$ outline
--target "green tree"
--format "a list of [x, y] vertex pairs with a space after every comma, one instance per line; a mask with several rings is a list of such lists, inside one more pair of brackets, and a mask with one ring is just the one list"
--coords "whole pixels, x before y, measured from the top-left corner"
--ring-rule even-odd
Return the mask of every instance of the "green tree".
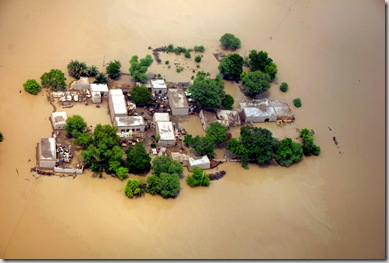
[[238, 38], [234, 35], [230, 33], [225, 33], [220, 39], [221, 46], [226, 49], [229, 49], [234, 50], [240, 47], [241, 43], [240, 39]]
[[225, 94], [224, 89], [224, 84], [221, 78], [218, 75], [215, 79], [207, 78], [204, 72], [201, 71], [197, 73], [197, 77], [194, 80], [193, 84], [188, 87], [193, 97], [196, 101], [199, 106], [205, 108], [210, 108], [215, 109], [220, 107], [221, 103], [224, 98]]
[[129, 170], [132, 173], [139, 174], [150, 170], [151, 164], [150, 165], [151, 158], [147, 152], [146, 151], [142, 143], [139, 142], [134, 145], [136, 146], [129, 147], [126, 153], [127, 155], [126, 162], [126, 166]]
[[115, 172], [120, 180], [121, 180], [125, 179], [128, 175], [128, 168], [124, 167], [118, 167], [115, 171]]
[[149, 194], [155, 195], [160, 193], [160, 181], [161, 181], [160, 177], [159, 177], [155, 175], [152, 175], [147, 178], [147, 190]]
[[297, 107], [301, 107], [302, 105], [301, 99], [299, 98], [297, 98], [293, 100], [294, 106]]
[[23, 85], [24, 89], [31, 94], [36, 95], [40, 92], [41, 88], [41, 87], [38, 82], [34, 79], [28, 79]]
[[41, 79], [41, 84], [43, 88], [50, 88], [55, 91], [61, 90], [65, 90], [66, 89], [66, 85], [65, 81], [66, 79], [63, 72], [61, 70], [57, 69], [51, 69], [50, 71], [43, 74], [40, 79]]
[[[64, 129], [68, 134], [74, 137], [78, 137], [80, 134], [84, 132], [87, 126], [87, 124], [84, 120], [80, 115], [74, 115], [68, 118], [67, 117], [66, 123]], [[80, 139], [82, 140], [86, 139], [84, 138]]]
[[187, 58], [191, 58], [191, 55], [189, 50], [186, 50], [185, 53], [185, 57]]
[[82, 149], [86, 150], [89, 145], [93, 142], [93, 138], [91, 134], [87, 132], [83, 132], [85, 133], [78, 133], [76, 138], [75, 138], [74, 142], [76, 145], [80, 145], [82, 148]]
[[195, 52], [199, 52], [203, 53], [205, 50], [204, 46], [200, 45], [202, 46], [194, 46], [194, 50]]
[[280, 90], [283, 92], [289, 91], [288, 90], [288, 84], [286, 82], [282, 82], [280, 86]]
[[87, 70], [88, 76], [92, 77], [96, 77], [99, 73], [99, 72], [96, 66], [94, 65], [93, 65], [89, 67], [88, 68]]
[[278, 163], [283, 166], [287, 166], [287, 167], [294, 163], [296, 163], [302, 160], [303, 155], [303, 151], [301, 143], [293, 142], [291, 138], [284, 138], [286, 139], [281, 140], [279, 144], [279, 146], [276, 152], [275, 158]]
[[302, 147], [304, 155], [308, 156], [312, 155], [312, 154], [317, 156], [319, 155], [321, 150], [319, 146], [315, 145], [314, 142], [313, 136], [314, 134], [314, 130], [310, 130], [306, 128], [303, 128], [300, 132], [300, 136], [302, 139]]
[[270, 65], [273, 61], [269, 56], [268, 58], [268, 53], [265, 51], [260, 50], [262, 51], [251, 50], [249, 56], [249, 63], [251, 71], [257, 71], [259, 70], [263, 72], [266, 72], [266, 66]]
[[175, 160], [173, 160], [167, 156], [156, 156], [152, 161], [152, 169], [154, 174], [158, 176], [162, 173], [176, 174], [181, 175], [183, 172], [183, 167], [181, 163]]
[[243, 85], [244, 85], [245, 91], [250, 97], [253, 97], [266, 91], [270, 88], [270, 76], [267, 74], [260, 71], [252, 71], [248, 73], [244, 72], [243, 72], [241, 76]]
[[271, 81], [273, 81], [274, 80], [278, 70], [277, 67], [277, 65], [273, 62], [272, 62], [265, 67], [265, 71], [264, 72], [268, 74], [270, 77]]
[[215, 145], [214, 138], [209, 137], [205, 136], [206, 137], [197, 136], [193, 138], [192, 135], [186, 135], [183, 142], [193, 148], [195, 152], [196, 152], [200, 155], [206, 155], [211, 158], [215, 156], [215, 151], [214, 153]]
[[132, 89], [131, 94], [131, 98], [134, 103], [138, 106], [144, 106], [150, 104], [152, 101], [153, 96], [150, 90], [144, 86], [136, 86]]
[[222, 101], [222, 105], [224, 108], [224, 109], [228, 110], [232, 110], [234, 103], [234, 98], [230, 95], [228, 94], [227, 93]]
[[243, 69], [243, 57], [242, 57], [238, 54], [229, 54], [223, 58], [220, 62], [219, 66], [218, 67], [220, 74], [222, 74], [224, 79], [231, 79], [236, 80], [234, 79], [239, 79], [242, 73]]
[[130, 60], [130, 66], [129, 71], [133, 78], [135, 78], [137, 81], [144, 82], [148, 79], [147, 78], [146, 72], [153, 62], [153, 60], [151, 56], [150, 55], [146, 55], [146, 57], [139, 60], [138, 61], [138, 56], [134, 55]]
[[272, 137], [272, 132], [264, 128], [260, 128], [256, 127], [253, 128], [246, 126], [240, 128], [240, 136], [239, 140], [235, 139], [230, 140], [227, 145], [227, 150], [242, 157], [242, 164], [243, 166], [247, 165], [247, 162], [251, 160], [256, 162], [259, 164], [267, 164], [275, 158], [275, 152], [277, 151], [279, 143], [276, 139]]
[[209, 186], [210, 182], [210, 178], [208, 173], [207, 175], [202, 168], [195, 167], [193, 170], [193, 174], [188, 176], [187, 176], [186, 180], [187, 184], [191, 187], [202, 186]]
[[209, 126], [206, 131], [206, 137], [209, 137], [213, 143], [222, 143], [226, 141], [227, 139], [227, 127], [218, 122], [212, 122], [214, 123], [210, 123]]
[[2, 133], [0, 131], [0, 142], [4, 140], [4, 137]]
[[88, 69], [87, 65], [83, 62], [79, 62], [78, 60], [72, 60], [68, 63], [67, 67], [68, 73], [71, 77], [77, 78], [75, 79], [80, 79], [80, 77], [88, 74]]
[[140, 181], [137, 179], [129, 179], [126, 184], [124, 190], [125, 195], [130, 198], [136, 197], [137, 196], [141, 196], [143, 193]]
[[114, 61], [110, 61], [107, 67], [106, 68], [108, 76], [112, 79], [116, 79], [116, 78], [120, 77], [121, 73], [120, 71], [121, 65], [120, 61], [116, 60]]
[[107, 84], [108, 82], [108, 80], [106, 74], [102, 72], [101, 72], [96, 75], [94, 83], [99, 84]]
[[178, 195], [180, 186], [180, 179], [178, 175], [174, 173], [175, 174], [164, 173], [164, 172], [160, 174], [160, 183], [159, 185], [160, 189], [160, 193], [164, 198], [175, 197]]
[[195, 62], [198, 63], [200, 63], [202, 58], [201, 56], [196, 56], [195, 58]]

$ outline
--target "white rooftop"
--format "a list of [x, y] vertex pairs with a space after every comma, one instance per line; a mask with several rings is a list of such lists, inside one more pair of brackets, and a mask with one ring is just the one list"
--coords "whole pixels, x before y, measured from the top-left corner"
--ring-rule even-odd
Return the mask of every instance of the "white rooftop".
[[189, 157], [189, 165], [192, 166], [198, 166], [204, 164], [209, 164], [210, 162], [209, 157], [208, 159], [207, 155], [205, 155], [198, 159], [195, 159], [191, 157]]
[[108, 92], [108, 88], [107, 84], [96, 84], [92, 83], [94, 84], [90, 84], [90, 88], [91, 92]]
[[261, 117], [259, 116], [265, 117], [272, 116], [276, 116], [276, 114], [273, 108], [271, 107], [269, 107], [261, 109], [257, 107], [245, 107], [247, 108], [243, 108], [244, 113], [246, 117], [246, 118], [253, 117]]
[[166, 122], [170, 121], [170, 117], [168, 113], [154, 113], [153, 117], [154, 121], [159, 122], [164, 121], [168, 121]]
[[115, 117], [115, 120], [118, 127], [136, 126], [139, 126], [144, 125], [144, 120], [142, 116], [127, 116], [125, 117]]
[[157, 127], [158, 133], [160, 136], [160, 140], [175, 140], [175, 136], [172, 122], [168, 122], [165, 121], [161, 122], [157, 122]]
[[54, 123], [65, 123], [67, 118], [67, 113], [65, 112], [52, 112], [51, 116]]
[[170, 97], [169, 95], [169, 100], [171, 100], [172, 101], [175, 108], [188, 108], [189, 106], [185, 95], [183, 90], [181, 89], [169, 89]]
[[56, 160], [56, 143], [54, 138], [43, 138], [41, 139], [40, 148], [41, 154], [40, 159], [43, 160]]
[[159, 79], [155, 80], [150, 80], [152, 87], [156, 89], [167, 89], [167, 87], [165, 81], [162, 79]]
[[112, 89], [110, 90], [109, 91], [109, 95], [112, 96], [123, 96], [123, 92], [122, 89]]
[[127, 114], [127, 109], [125, 101], [123, 94], [122, 96], [112, 96], [111, 98], [114, 114]]

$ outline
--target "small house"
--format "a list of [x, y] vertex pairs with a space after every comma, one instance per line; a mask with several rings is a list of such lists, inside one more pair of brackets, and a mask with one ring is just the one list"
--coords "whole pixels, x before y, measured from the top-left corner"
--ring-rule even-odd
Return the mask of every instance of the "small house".
[[60, 129], [64, 129], [64, 128], [66, 124], [67, 117], [67, 113], [65, 112], [53, 112], [51, 115], [51, 120], [54, 130]]
[[274, 122], [278, 121], [291, 122], [294, 120], [294, 116], [285, 100], [272, 100], [264, 99], [262, 100], [255, 100], [248, 102], [244, 102], [240, 103], [240, 107], [239, 108], [242, 113], [242, 116], [245, 122]]
[[123, 93], [121, 89], [113, 89], [109, 90], [109, 97], [108, 102], [109, 106], [109, 110], [112, 123], [114, 123], [115, 116], [116, 117], [124, 117], [128, 116], [128, 113], [125, 99]]
[[169, 122], [164, 121], [160, 122], [156, 122], [156, 134], [159, 135], [158, 145], [161, 147], [166, 147], [173, 146], [176, 144], [176, 140], [172, 122]]
[[172, 113], [172, 115], [179, 115], [183, 116], [188, 115], [189, 109], [189, 105], [185, 94], [183, 90], [181, 89], [169, 89], [168, 92], [169, 103]]
[[154, 123], [159, 122], [168, 122], [170, 121], [170, 117], [168, 113], [161, 113], [155, 112], [157, 113], [154, 113], [153, 117], [153, 121]]
[[174, 160], [178, 161], [184, 166], [188, 166], [189, 164], [189, 156], [185, 154], [177, 152], [171, 152], [171, 159]]
[[39, 167], [41, 168], [48, 169], [52, 169], [55, 167], [56, 161], [56, 142], [54, 138], [42, 138], [39, 145], [38, 153]]
[[89, 85], [89, 89], [91, 96], [92, 102], [95, 103], [101, 103], [102, 99], [102, 97], [108, 97], [109, 92], [107, 84], [91, 84]]
[[125, 117], [115, 117], [114, 125], [116, 126], [119, 132], [127, 132], [131, 131], [136, 132], [144, 132], [145, 130], [145, 125], [144, 120], [142, 116], [127, 116]]
[[71, 90], [84, 91], [88, 90], [90, 85], [89, 82], [89, 78], [87, 77], [82, 77], [79, 79], [74, 81], [70, 84], [70, 88]]
[[195, 158], [189, 157], [189, 163], [188, 170], [191, 171], [196, 167], [204, 169], [210, 169], [210, 161], [206, 154], [200, 158]]
[[152, 93], [155, 94], [166, 94], [167, 92], [167, 86], [164, 80], [162, 79], [152, 79], [151, 81], [150, 79], [151, 89]]

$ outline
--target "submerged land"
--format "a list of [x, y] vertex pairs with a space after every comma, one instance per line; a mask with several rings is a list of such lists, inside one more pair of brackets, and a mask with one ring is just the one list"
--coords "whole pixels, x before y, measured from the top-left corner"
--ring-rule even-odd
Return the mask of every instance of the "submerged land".
[[[241, 5], [215, 1], [206, 6], [194, 3], [164, 4], [157, 2], [153, 4], [120, 2], [115, 3], [101, 2], [88, 7], [89, 12], [81, 12], [83, 5], [75, 11], [70, 2], [38, 3], [2, 2], [0, 31], [4, 37], [0, 45], [1, 82], [0, 131], [5, 135], [0, 147], [1, 212], [5, 215], [0, 221], [0, 257], [6, 258], [385, 258], [384, 113], [384, 5], [367, 1], [316, 2], [308, 1], [254, 1]], [[216, 77], [218, 62], [211, 53], [221, 51], [218, 40], [224, 32], [232, 32], [242, 39], [242, 47], [237, 51], [243, 56], [246, 50], [266, 50], [278, 65], [277, 82], [289, 82], [289, 91], [283, 94], [274, 83], [265, 97], [272, 99], [283, 98], [291, 104], [294, 98], [302, 97], [303, 108], [293, 109], [296, 119], [294, 123], [282, 126], [271, 123], [254, 124], [269, 129], [276, 138], [297, 137], [296, 128], [308, 127], [316, 130], [315, 142], [322, 147], [322, 154], [286, 168], [276, 166], [264, 167], [252, 166], [247, 171], [234, 162], [222, 164], [227, 175], [207, 189], [192, 189], [183, 182], [179, 198], [171, 200], [149, 195], [137, 200], [130, 200], [123, 195], [124, 183], [114, 178], [95, 179], [90, 171], [77, 177], [32, 177], [30, 172], [35, 156], [35, 145], [43, 136], [50, 137], [52, 129], [49, 119], [52, 107], [43, 92], [37, 97], [20, 91], [26, 79], [36, 78], [53, 67], [66, 71], [66, 64], [74, 57], [102, 68], [102, 61], [120, 59], [124, 71], [131, 56], [149, 54], [148, 46], [156, 47], [170, 43], [186, 46], [203, 44], [206, 48], [201, 64], [204, 71]], [[155, 64], [150, 67], [150, 74], [159, 74], [174, 82], [188, 81], [193, 74], [184, 57], [161, 53], [161, 60], [184, 65], [184, 70], [178, 74], [175, 69]], [[65, 109], [69, 116], [80, 113], [93, 128], [99, 123], [112, 124], [106, 106], [80, 105]], [[181, 117], [178, 121], [191, 135], [205, 135], [199, 119]], [[225, 90], [235, 98], [235, 108], [244, 97], [238, 86], [226, 81]], [[49, 28], [54, 29], [62, 20], [70, 23], [61, 33], [53, 29], [51, 37], [44, 33]], [[229, 22], [214, 20], [214, 10], [222, 12]], [[149, 22], [154, 17], [160, 18], [160, 27]], [[232, 136], [239, 137], [239, 129], [231, 128]], [[129, 76], [122, 76], [120, 82], [130, 82]], [[225, 151], [216, 151], [217, 156], [223, 157]], [[42, 14], [38, 20], [32, 10]], [[29, 38], [40, 39], [35, 42], [25, 40]], [[258, 35], [251, 34], [254, 27]]]

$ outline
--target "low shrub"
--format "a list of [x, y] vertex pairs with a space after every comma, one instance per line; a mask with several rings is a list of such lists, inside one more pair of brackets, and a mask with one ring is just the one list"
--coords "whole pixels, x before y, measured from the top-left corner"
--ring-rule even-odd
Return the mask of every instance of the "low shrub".
[[299, 107], [303, 106], [302, 105], [301, 100], [300, 98], [297, 98], [293, 100], [294, 106]]

